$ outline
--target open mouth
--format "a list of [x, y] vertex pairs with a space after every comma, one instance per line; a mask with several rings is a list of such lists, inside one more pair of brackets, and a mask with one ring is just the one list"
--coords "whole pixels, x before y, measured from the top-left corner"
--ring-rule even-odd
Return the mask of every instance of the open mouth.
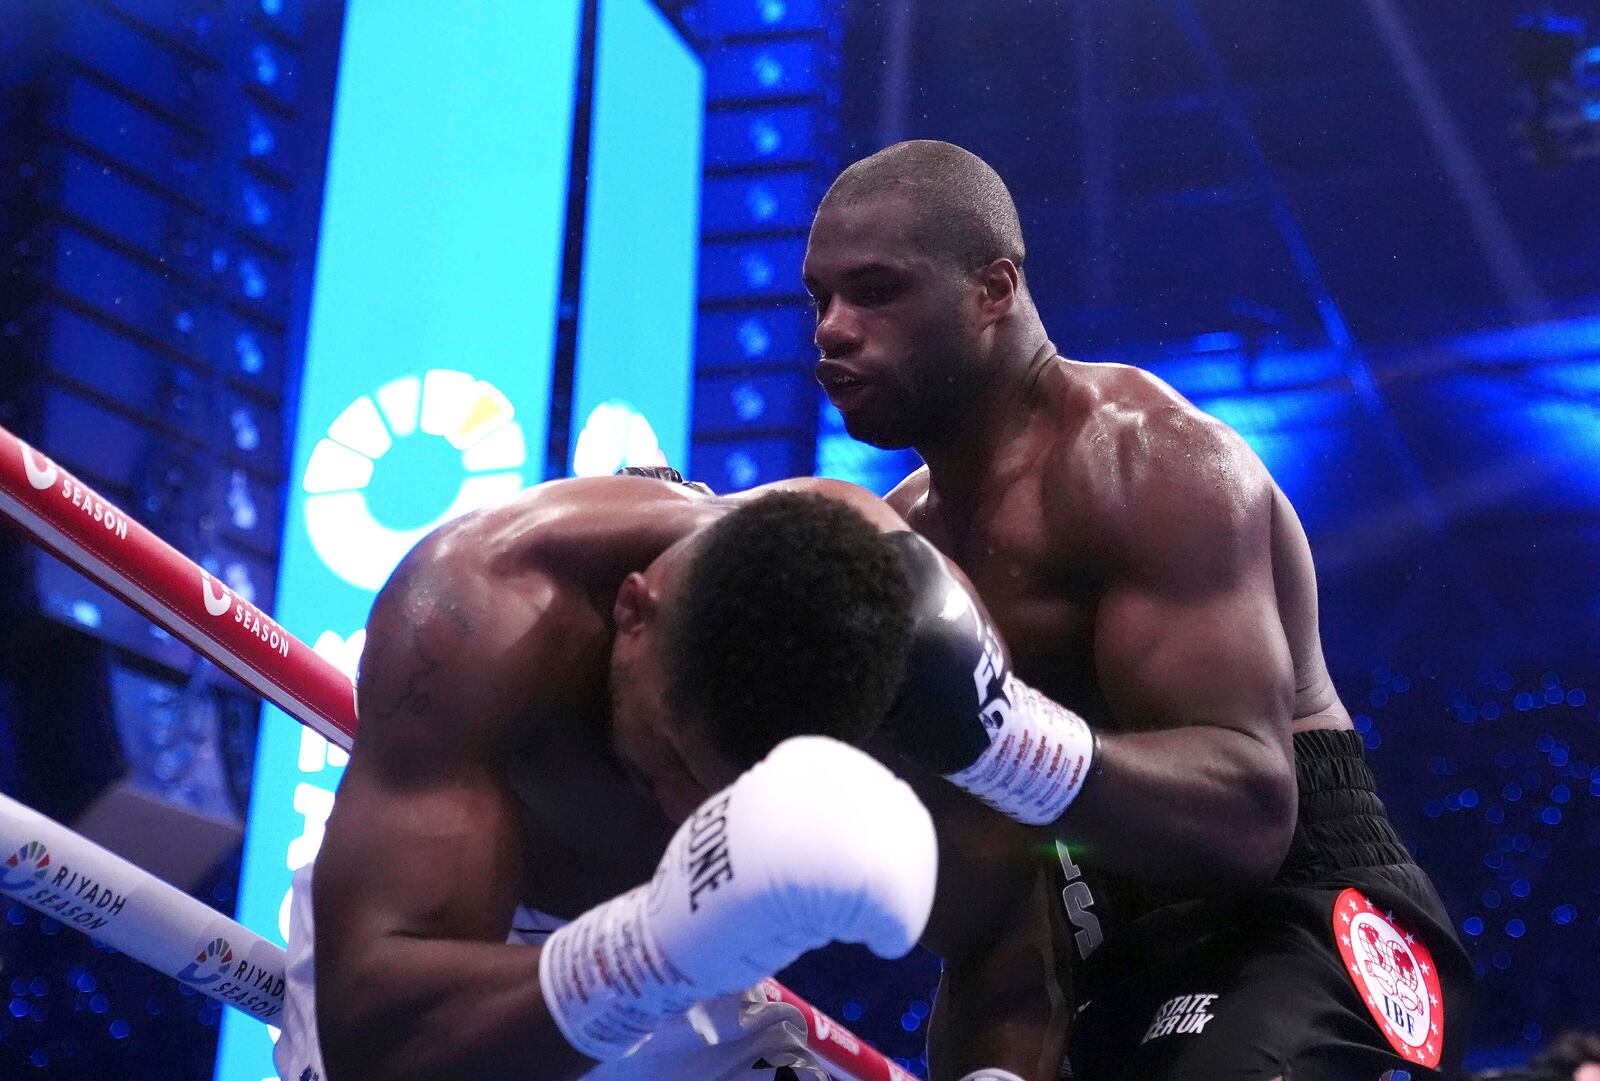
[[866, 385], [864, 381], [851, 372], [828, 361], [824, 361], [818, 364], [815, 374], [818, 381], [827, 392], [831, 394], [860, 388]]

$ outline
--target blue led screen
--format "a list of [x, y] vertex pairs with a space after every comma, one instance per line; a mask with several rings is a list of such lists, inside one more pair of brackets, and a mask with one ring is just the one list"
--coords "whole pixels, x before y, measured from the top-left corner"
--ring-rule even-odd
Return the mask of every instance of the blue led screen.
[[[649, 0], [611, 0], [600, 5], [572, 422], [572, 472], [579, 475], [605, 474], [624, 464], [669, 463], [686, 469], [699, 232], [701, 140], [706, 84], [702, 64]], [[662, 123], [662, 117], [694, 118], [691, 124]]]
[[[346, 14], [278, 592], [277, 618], [324, 653], [353, 671], [372, 597], [404, 552], [433, 526], [472, 507], [503, 498], [542, 475], [573, 123], [581, 5], [498, 0], [446, 11], [432, 4], [355, 1]], [[291, 873], [315, 854], [345, 758], [276, 709], [263, 717], [239, 895], [239, 920], [281, 942]], [[240, 1015], [224, 1023], [216, 1073], [218, 1081], [256, 1081], [273, 1076], [267, 1030]]]
[[[372, 597], [405, 552], [431, 529], [461, 513], [508, 497], [544, 475], [571, 176], [583, 4], [490, 3], [446, 18], [427, 5], [402, 13], [360, 1], [350, 4], [343, 42], [278, 593], [278, 618], [352, 673], [359, 658]], [[599, 6], [574, 381], [572, 448], [621, 463], [685, 458], [692, 356], [704, 76], [699, 60], [648, 0], [604, 0]], [[238, 919], [282, 941], [292, 872], [315, 856], [346, 756], [274, 709], [263, 716], [239, 897]], [[272, 1076], [267, 1032], [240, 1017], [225, 1021], [216, 1074], [219, 1081], [255, 1081]]]

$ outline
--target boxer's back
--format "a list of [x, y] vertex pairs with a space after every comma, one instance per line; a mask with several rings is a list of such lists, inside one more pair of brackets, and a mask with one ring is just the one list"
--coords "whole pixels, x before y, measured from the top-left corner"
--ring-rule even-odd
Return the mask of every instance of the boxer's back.
[[509, 596], [538, 599], [524, 607], [513, 605], [496, 618], [526, 624], [528, 636], [550, 645], [543, 657], [528, 657], [519, 727], [525, 738], [517, 739], [503, 764], [508, 789], [518, 804], [524, 826], [522, 905], [554, 916], [570, 917], [648, 877], [674, 828], [657, 805], [624, 774], [610, 740], [608, 677], [613, 632], [611, 605], [622, 577], [641, 569], [707, 518], [682, 492], [653, 481], [607, 479], [600, 485], [547, 485], [541, 494], [510, 503], [467, 524], [478, 535], [463, 546], [475, 572], [503, 584]]

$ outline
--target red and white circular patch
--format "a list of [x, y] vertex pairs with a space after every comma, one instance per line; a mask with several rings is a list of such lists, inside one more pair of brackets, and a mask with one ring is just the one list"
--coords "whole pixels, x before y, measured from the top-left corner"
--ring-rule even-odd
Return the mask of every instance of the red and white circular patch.
[[1335, 941], [1355, 986], [1392, 1048], [1407, 1059], [1432, 1069], [1440, 1062], [1445, 1021], [1440, 984], [1431, 953], [1425, 945], [1395, 923], [1392, 914], [1381, 911], [1359, 891], [1351, 887], [1339, 894], [1332, 920]]

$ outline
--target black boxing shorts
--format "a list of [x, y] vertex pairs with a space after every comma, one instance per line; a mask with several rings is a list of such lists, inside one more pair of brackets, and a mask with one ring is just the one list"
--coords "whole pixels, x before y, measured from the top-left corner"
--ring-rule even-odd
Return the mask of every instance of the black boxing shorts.
[[[1294, 736], [1300, 813], [1289, 855], [1273, 886], [1237, 898], [1172, 902], [1115, 925], [1075, 974], [1078, 1007], [1061, 1076], [1081, 1081], [1272, 1081], [1413, 1081], [1454, 1076], [1468, 1035], [1472, 969], [1432, 885], [1401, 844], [1375, 792], [1356, 733], [1317, 731]], [[1094, 890], [1093, 868], [1084, 869], [1087, 889]]]

